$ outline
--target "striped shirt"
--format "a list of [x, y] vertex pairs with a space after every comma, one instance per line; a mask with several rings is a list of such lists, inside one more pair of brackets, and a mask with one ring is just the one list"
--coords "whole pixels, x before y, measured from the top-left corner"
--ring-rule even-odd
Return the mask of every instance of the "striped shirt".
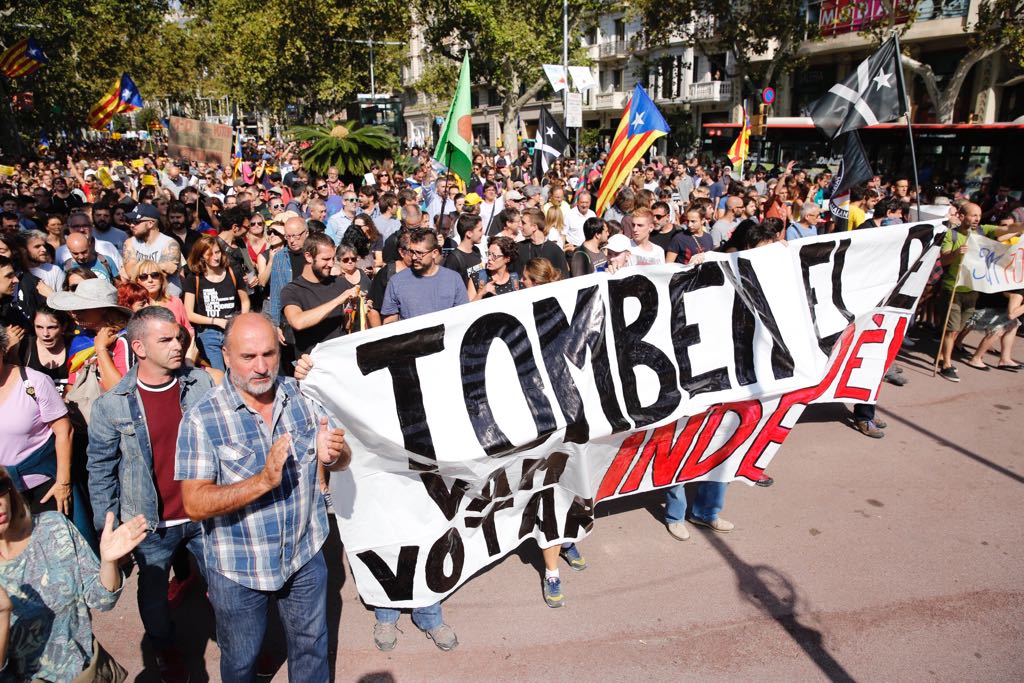
[[[327, 414], [320, 405], [301, 395], [298, 383], [291, 378], [278, 378], [275, 393], [272, 423], [269, 429], [261, 416], [247, 406], [227, 376], [221, 384], [183, 416], [177, 443], [175, 480], [210, 480], [221, 486], [231, 485], [261, 474], [273, 441], [286, 434], [291, 434], [291, 453], [284, 466], [281, 485], [239, 510], [204, 520], [204, 548], [208, 566], [241, 585], [255, 590], [272, 591], [280, 589], [289, 578], [317, 554], [327, 537], [328, 525], [325, 503], [317, 481], [316, 438], [320, 416]], [[338, 426], [332, 418], [332, 427]]]

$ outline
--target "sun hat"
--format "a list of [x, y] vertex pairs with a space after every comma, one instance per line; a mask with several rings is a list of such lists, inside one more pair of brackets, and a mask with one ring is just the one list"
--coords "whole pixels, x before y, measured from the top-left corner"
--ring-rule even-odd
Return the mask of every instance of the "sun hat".
[[51, 294], [47, 299], [47, 305], [52, 309], [72, 312], [92, 309], [109, 308], [114, 308], [128, 315], [132, 314], [131, 309], [118, 305], [118, 293], [116, 288], [106, 280], [101, 278], [83, 280], [73, 292], [58, 291]]

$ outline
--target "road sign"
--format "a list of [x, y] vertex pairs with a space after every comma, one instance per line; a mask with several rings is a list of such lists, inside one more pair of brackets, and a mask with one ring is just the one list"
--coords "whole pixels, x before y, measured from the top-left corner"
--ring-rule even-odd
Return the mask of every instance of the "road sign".
[[775, 88], [767, 87], [762, 90], [761, 94], [761, 98], [763, 103], [769, 105], [773, 103], [776, 97], [776, 93], [774, 89]]
[[569, 92], [567, 96], [567, 100], [566, 119], [565, 124], [567, 128], [581, 128], [583, 124], [582, 121], [582, 94]]

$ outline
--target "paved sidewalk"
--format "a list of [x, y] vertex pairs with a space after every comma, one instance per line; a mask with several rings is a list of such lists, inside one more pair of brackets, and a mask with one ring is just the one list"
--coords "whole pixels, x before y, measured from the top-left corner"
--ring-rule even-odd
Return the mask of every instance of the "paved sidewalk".
[[[591, 567], [584, 572], [561, 571], [567, 606], [553, 611], [542, 602], [539, 553], [532, 541], [471, 581], [445, 603], [446, 620], [458, 631], [460, 647], [442, 654], [403, 616], [397, 650], [378, 653], [372, 641], [373, 614], [361, 605], [350, 577], [337, 576], [329, 596], [343, 580], [335, 675], [338, 681], [677, 681], [979, 681], [1024, 681], [1024, 533], [1019, 526], [1024, 504], [1024, 375], [994, 370], [983, 373], [959, 363], [960, 384], [930, 377], [930, 365], [921, 352], [900, 361], [911, 384], [883, 389], [878, 414], [890, 423], [883, 440], [872, 440], [853, 431], [845, 406], [819, 406], [809, 409], [768, 470], [777, 483], [768, 489], [732, 484], [722, 516], [736, 523], [736, 531], [722, 536], [694, 528], [689, 542], [674, 541], [660, 522], [662, 494], [657, 492], [599, 506], [595, 532], [580, 546]], [[95, 617], [95, 631], [105, 646], [140, 681], [158, 681], [154, 669], [143, 670], [134, 576], [115, 610]], [[211, 611], [197, 591], [178, 612], [179, 639], [198, 660], [192, 681], [220, 680]], [[273, 680], [288, 680], [283, 667]]]

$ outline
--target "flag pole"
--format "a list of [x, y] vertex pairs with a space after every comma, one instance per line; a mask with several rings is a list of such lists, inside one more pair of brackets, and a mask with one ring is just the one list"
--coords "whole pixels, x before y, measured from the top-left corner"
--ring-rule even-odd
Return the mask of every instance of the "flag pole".
[[917, 220], [921, 221], [921, 188], [919, 182], [915, 147], [913, 135], [909, 98], [903, 73], [902, 56], [897, 30], [892, 30], [892, 37], [895, 42], [896, 70], [896, 75], [903, 94], [903, 100], [909, 140], [917, 207]]

